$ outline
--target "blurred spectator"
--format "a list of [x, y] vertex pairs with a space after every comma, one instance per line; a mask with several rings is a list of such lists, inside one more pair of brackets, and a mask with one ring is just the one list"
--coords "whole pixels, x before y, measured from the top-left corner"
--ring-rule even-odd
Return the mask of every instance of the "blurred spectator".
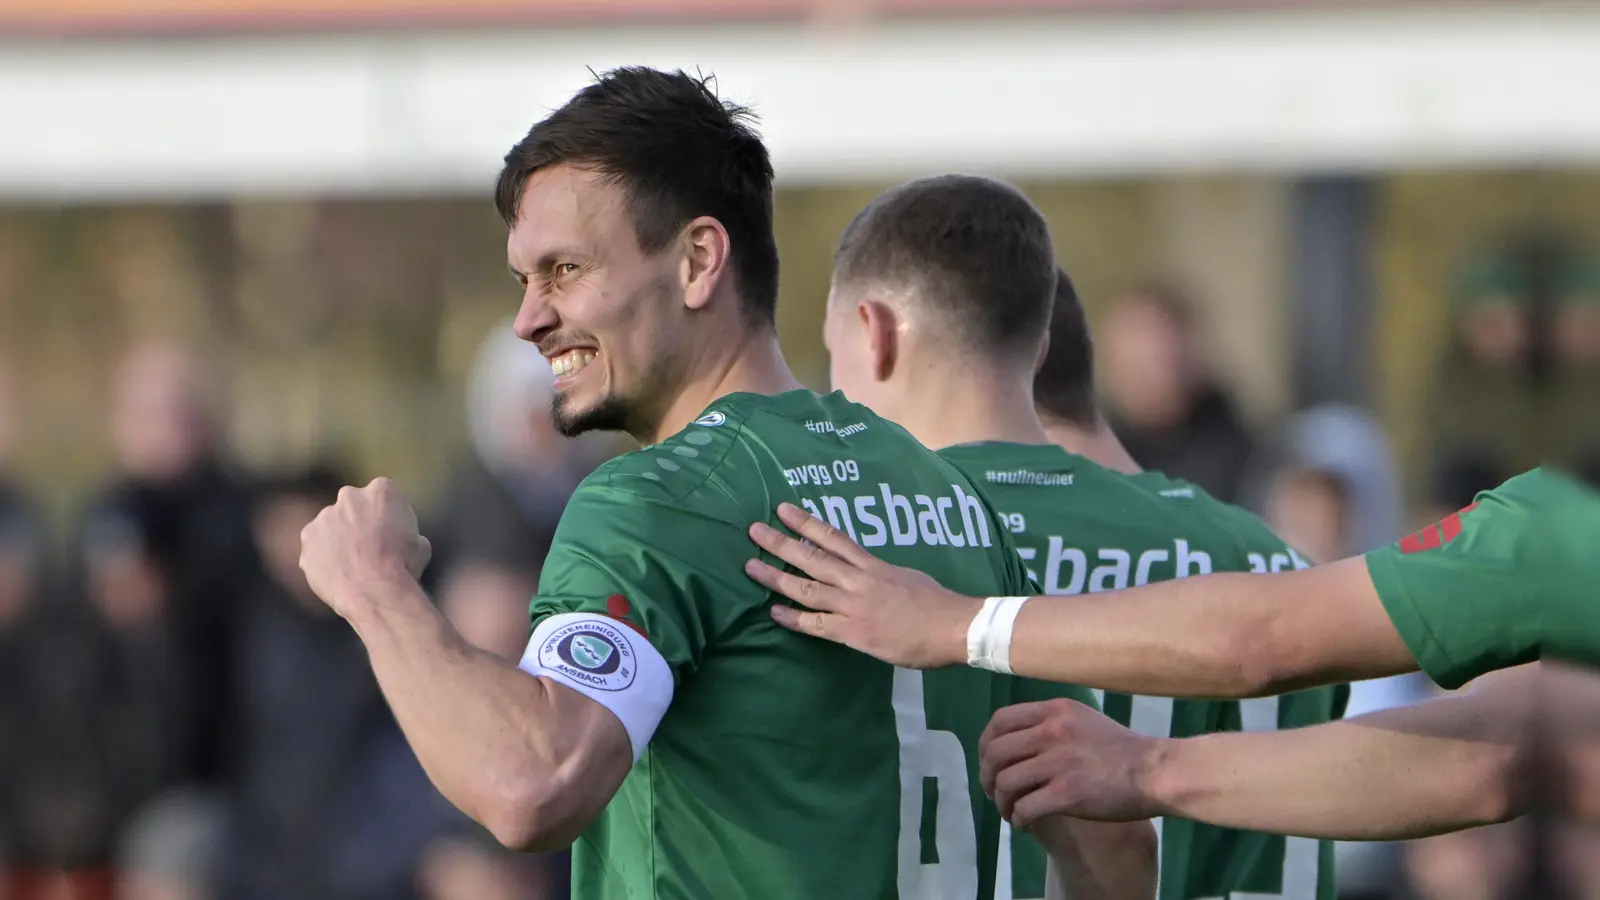
[[[1398, 478], [1390, 444], [1380, 424], [1371, 415], [1354, 408], [1330, 403], [1298, 413], [1286, 423], [1280, 449], [1282, 461], [1267, 481], [1267, 496], [1261, 504], [1273, 529], [1312, 563], [1325, 563], [1365, 552], [1397, 539], [1404, 529]], [[1337, 846], [1338, 880], [1342, 897], [1385, 897], [1399, 876], [1399, 850], [1392, 844], [1344, 843]], [[1416, 702], [1427, 694], [1428, 682], [1424, 676], [1411, 675], [1352, 684], [1346, 717]]]
[[1477, 492], [1494, 487], [1507, 478], [1539, 462], [1536, 403], [1529, 377], [1529, 361], [1532, 344], [1529, 277], [1522, 267], [1508, 260], [1490, 259], [1473, 264], [1464, 271], [1457, 290], [1452, 339], [1438, 367], [1429, 407], [1432, 417], [1429, 431], [1433, 444], [1424, 520], [1431, 521], [1470, 502]]
[[473, 455], [457, 465], [448, 482], [429, 535], [435, 544], [435, 566], [440, 606], [470, 643], [508, 659], [519, 658], [530, 630], [528, 608], [558, 519], [575, 486], [599, 462], [606, 438], [566, 439], [555, 430], [550, 413], [552, 370], [535, 347], [516, 338], [509, 321], [492, 332], [479, 351], [466, 398]]
[[[348, 481], [330, 469], [320, 467], [269, 482], [255, 507], [251, 524], [265, 576], [244, 598], [234, 660], [238, 693], [232, 703], [239, 755], [226, 793], [229, 823], [217, 877], [227, 900], [390, 900], [412, 896], [416, 861], [426, 845], [453, 819], [428, 782], [388, 711], [359, 638], [311, 592], [298, 565], [301, 531]], [[191, 876], [190, 887], [209, 869], [197, 862], [167, 868]], [[195, 894], [174, 892], [159, 895], [174, 900]]]
[[1404, 529], [1397, 473], [1389, 442], [1381, 425], [1369, 414], [1352, 407], [1329, 403], [1293, 415], [1285, 425], [1281, 450], [1283, 461], [1271, 480], [1264, 507], [1275, 530], [1310, 560], [1319, 564], [1374, 549], [1398, 538]]
[[33, 681], [23, 669], [31, 660], [27, 650], [45, 586], [44, 534], [37, 508], [9, 467], [14, 418], [10, 385], [4, 370], [0, 368], [0, 900], [5, 900], [10, 859], [18, 838], [18, 798], [27, 764], [23, 757], [24, 743], [12, 736], [22, 735], [29, 726], [34, 698], [27, 693]]
[[1553, 458], [1574, 468], [1593, 483], [1600, 484], [1600, 404], [1595, 399], [1600, 396], [1600, 259], [1579, 258], [1567, 264], [1558, 280], [1555, 307], [1551, 319], [1551, 346], [1554, 363], [1554, 437]]
[[248, 496], [244, 484], [223, 461], [215, 412], [217, 379], [178, 347], [153, 342], [133, 348], [117, 369], [114, 382], [111, 426], [117, 469], [107, 494], [137, 489], [171, 529], [170, 613], [184, 676], [184, 704], [191, 719], [182, 756], [190, 768], [185, 774], [208, 782], [218, 779], [226, 752], [221, 705], [229, 694], [227, 653], [233, 628], [232, 607], [252, 579], [255, 566], [248, 525]]
[[[34, 499], [25, 492], [21, 483], [12, 472], [9, 464], [13, 431], [13, 416], [10, 389], [4, 370], [0, 368], [0, 647], [11, 629], [20, 625], [42, 589], [43, 531]], [[5, 770], [0, 761], [0, 773]]]
[[1195, 482], [1219, 499], [1234, 503], [1239, 496], [1240, 482], [1253, 453], [1254, 442], [1227, 394], [1223, 391], [1202, 356], [1194, 309], [1186, 296], [1168, 286], [1149, 285], [1115, 302], [1098, 334], [1106, 370], [1105, 379], [1112, 425], [1133, 458], [1146, 468]]
[[[14, 785], [7, 814], [18, 864], [42, 876], [32, 880], [34, 890], [69, 898], [102, 896], [79, 889], [102, 880], [95, 874], [109, 862], [117, 826], [180, 768], [177, 756], [184, 719], [167, 608], [174, 531], [143, 492], [131, 488], [109, 497], [85, 535], [81, 570], [84, 578], [72, 601], [38, 604], [26, 620], [25, 636], [0, 657], [0, 667], [9, 668], [2, 684], [19, 699], [19, 728], [5, 732]], [[82, 877], [57, 879], [51, 872], [70, 872]]]
[[219, 857], [218, 846], [223, 824], [222, 807], [211, 795], [192, 789], [176, 789], [141, 812], [128, 826], [117, 857], [117, 900], [205, 900], [217, 896], [216, 864]]

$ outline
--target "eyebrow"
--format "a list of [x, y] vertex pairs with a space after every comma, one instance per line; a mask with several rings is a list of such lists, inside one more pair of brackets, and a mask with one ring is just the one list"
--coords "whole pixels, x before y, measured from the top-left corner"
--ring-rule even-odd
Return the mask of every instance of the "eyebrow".
[[559, 261], [590, 258], [589, 254], [583, 253], [571, 246], [560, 246], [546, 251], [540, 255], [531, 272], [523, 272], [508, 262], [508, 269], [515, 278], [532, 278], [534, 274], [548, 269]]

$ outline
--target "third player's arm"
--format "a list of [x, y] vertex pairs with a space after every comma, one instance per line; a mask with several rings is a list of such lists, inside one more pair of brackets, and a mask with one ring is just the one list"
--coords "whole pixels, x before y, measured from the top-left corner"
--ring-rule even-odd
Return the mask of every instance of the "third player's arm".
[[[1043, 817], [1026, 828], [1045, 850], [1049, 862], [1045, 882], [1046, 900], [1152, 900], [1156, 891], [1159, 845], [1154, 827], [1149, 820], [1106, 823], [1059, 815]], [[1012, 698], [1024, 703], [1042, 700], [1067, 699], [1091, 709], [1099, 709], [1098, 699], [1087, 689], [1023, 678], [1011, 679]], [[1018, 567], [1019, 584], [1032, 584]]]
[[[1419, 665], [1389, 617], [1363, 557], [1314, 568], [1273, 574], [1221, 574], [1191, 577], [1115, 592], [1033, 598], [1022, 606], [1011, 630], [1008, 665], [1017, 675], [1141, 695], [1228, 698], [1275, 695], [1297, 689], [1414, 671]], [[745, 571], [758, 582], [815, 611], [775, 607], [772, 616], [791, 629], [848, 645], [897, 665], [924, 668], [967, 663], [969, 631], [984, 602], [945, 590], [924, 574], [883, 563], [837, 530], [794, 507], [779, 510], [783, 523], [806, 539], [806, 543], [758, 523], [750, 536], [761, 547], [811, 577], [807, 578], [752, 559]]]
[[1010, 652], [1011, 667], [1020, 675], [1145, 695], [1236, 698], [1274, 695], [1309, 687], [1385, 676], [1416, 670], [1416, 661], [1387, 615], [1362, 557], [1318, 567], [1267, 575], [1228, 573], [1180, 579], [1119, 592], [1038, 598], [1023, 605], [1015, 624]]
[[1527, 803], [1522, 767], [1526, 731], [1531, 722], [1537, 665], [1508, 671], [1467, 694], [1291, 731], [1216, 734], [1161, 743], [1146, 786], [1158, 807], [1166, 813], [1229, 827], [1341, 840], [1387, 840], [1406, 839], [1501, 821], [1520, 815]]

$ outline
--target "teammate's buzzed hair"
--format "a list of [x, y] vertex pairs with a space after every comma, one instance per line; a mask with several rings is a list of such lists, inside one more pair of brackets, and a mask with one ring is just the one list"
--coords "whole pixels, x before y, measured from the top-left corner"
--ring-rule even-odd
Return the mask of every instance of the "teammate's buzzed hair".
[[1063, 269], [1058, 271], [1049, 331], [1050, 341], [1046, 355], [1035, 376], [1033, 387], [1035, 406], [1041, 417], [1089, 429], [1098, 427], [1099, 415], [1095, 400], [1093, 344], [1085, 311], [1069, 275]]
[[1029, 361], [1048, 324], [1057, 271], [1049, 228], [1042, 214], [1014, 187], [991, 179], [960, 174], [912, 180], [879, 196], [858, 215], [842, 235], [834, 260], [834, 286], [847, 289], [875, 286], [905, 292], [947, 319], [952, 340], [991, 355], [1026, 353]]
[[753, 127], [754, 116], [750, 109], [718, 99], [711, 78], [639, 67], [625, 67], [606, 72], [535, 126], [507, 154], [494, 191], [497, 210], [508, 225], [514, 225], [527, 178], [544, 168], [565, 164], [591, 168], [626, 190], [637, 241], [645, 253], [660, 251], [696, 216], [713, 216], [729, 232], [731, 259], [748, 319], [756, 325], [773, 325], [778, 285], [778, 255], [773, 229], [773, 170], [767, 149]]

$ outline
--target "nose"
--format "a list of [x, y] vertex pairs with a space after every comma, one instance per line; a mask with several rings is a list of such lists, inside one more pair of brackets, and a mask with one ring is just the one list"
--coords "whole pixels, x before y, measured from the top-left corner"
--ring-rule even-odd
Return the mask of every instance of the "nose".
[[535, 285], [531, 284], [525, 289], [519, 310], [514, 322], [514, 330], [518, 337], [525, 341], [536, 344], [559, 326], [559, 317], [545, 297], [541, 296]]

